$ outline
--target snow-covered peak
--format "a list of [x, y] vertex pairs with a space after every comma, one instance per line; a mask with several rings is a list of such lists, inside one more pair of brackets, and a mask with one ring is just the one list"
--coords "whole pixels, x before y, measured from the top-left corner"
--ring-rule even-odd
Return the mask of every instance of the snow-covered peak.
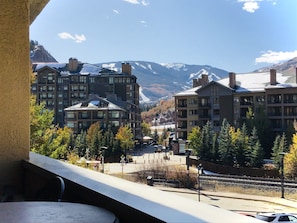
[[160, 65], [169, 69], [173, 69], [179, 71], [183, 69], [184, 67], [185, 69], [185, 64], [181, 63], [161, 63]]

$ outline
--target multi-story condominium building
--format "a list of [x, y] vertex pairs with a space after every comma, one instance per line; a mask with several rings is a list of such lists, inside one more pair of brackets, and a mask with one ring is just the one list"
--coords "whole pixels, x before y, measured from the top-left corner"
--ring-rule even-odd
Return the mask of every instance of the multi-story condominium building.
[[176, 94], [175, 97], [176, 125], [176, 138], [186, 140], [193, 127], [206, 125], [207, 121], [211, 123], [215, 130], [218, 130], [224, 118], [226, 118], [230, 124], [236, 127], [240, 127], [241, 123], [246, 117], [246, 113], [250, 107], [254, 112], [262, 106], [273, 128], [272, 130], [276, 133], [285, 131], [293, 123], [297, 116], [297, 83], [288, 83], [290, 77], [277, 72], [273, 69], [269, 72], [239, 74], [229, 73], [229, 77], [216, 81], [208, 82], [208, 76], [204, 75], [199, 79], [193, 80], [193, 88]]
[[33, 64], [33, 72], [37, 75], [31, 89], [32, 93], [36, 95], [37, 103], [45, 102], [46, 108], [54, 110], [54, 123], [64, 127], [64, 121], [65, 113], [64, 109], [70, 107], [88, 99], [90, 95], [97, 95], [110, 101], [114, 104], [119, 105], [128, 112], [127, 116], [129, 121], [129, 125], [133, 131], [135, 140], [141, 139], [141, 120], [139, 104], [139, 85], [137, 82], [137, 77], [132, 74], [131, 64], [126, 63], [122, 63], [122, 72], [118, 72], [87, 63], [82, 63], [74, 58], [70, 58], [68, 63], [47, 63]]
[[76, 134], [81, 132], [81, 130], [85, 131], [89, 128], [91, 124], [99, 122], [101, 129], [106, 129], [110, 127], [112, 130], [117, 129], [121, 126], [123, 126], [129, 123], [129, 111], [128, 111], [122, 107], [115, 104], [105, 98], [100, 97], [96, 95], [91, 95], [88, 100], [83, 101], [77, 104], [64, 109], [65, 111], [65, 125], [73, 129], [73, 132]]

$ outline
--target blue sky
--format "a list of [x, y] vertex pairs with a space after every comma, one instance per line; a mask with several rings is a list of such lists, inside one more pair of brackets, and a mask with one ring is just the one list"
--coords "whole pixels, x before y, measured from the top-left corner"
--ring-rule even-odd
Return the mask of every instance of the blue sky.
[[149, 61], [159, 63], [180, 63], [202, 65], [210, 65], [231, 72], [249, 72], [261, 67], [288, 60], [297, 56], [297, 0], [50, 0], [44, 9], [31, 25], [30, 30], [30, 39], [36, 40], [42, 45], [61, 63], [68, 62], [69, 57], [74, 57], [83, 62], [94, 63], [135, 60]]

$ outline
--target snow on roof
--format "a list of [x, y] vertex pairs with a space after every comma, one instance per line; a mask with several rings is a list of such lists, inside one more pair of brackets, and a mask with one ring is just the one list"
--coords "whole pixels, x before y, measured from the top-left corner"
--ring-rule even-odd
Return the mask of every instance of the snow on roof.
[[196, 91], [203, 86], [199, 86], [197, 87], [193, 87], [195, 88], [188, 89], [182, 92], [177, 93], [177, 94], [174, 95], [176, 96], [189, 96], [194, 95], [192, 96], [197, 95]]
[[[67, 111], [72, 110], [120, 110], [124, 111], [126, 110], [113, 103], [104, 98], [99, 99], [99, 98], [97, 99], [92, 99], [89, 101], [79, 103], [64, 109], [65, 110]], [[106, 106], [102, 106], [102, 101], [106, 103]]]
[[46, 66], [56, 69], [62, 69], [66, 67], [66, 63], [36, 63], [36, 66], [35, 70], [38, 70]]
[[[279, 73], [276, 74], [276, 78], [277, 84], [275, 85], [270, 85], [270, 72], [268, 71], [269, 72], [254, 73], [250, 73], [236, 74], [236, 83], [237, 89], [236, 87], [236, 92], [247, 92], [245, 91], [252, 92], [256, 92], [263, 91], [267, 88], [272, 88], [270, 87], [277, 88], [284, 87], [284, 83], [288, 80], [289, 77]], [[229, 87], [229, 77], [216, 81], [219, 83], [225, 86]], [[296, 84], [285, 84], [288, 85], [297, 86]]]
[[86, 63], [84, 63], [80, 72], [80, 74], [85, 75], [89, 75], [87, 74], [94, 75], [98, 75], [101, 70], [101, 67], [94, 65]]

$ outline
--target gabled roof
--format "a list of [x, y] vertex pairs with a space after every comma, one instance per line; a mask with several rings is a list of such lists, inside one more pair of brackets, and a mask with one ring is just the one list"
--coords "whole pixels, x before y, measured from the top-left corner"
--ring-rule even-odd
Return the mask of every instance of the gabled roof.
[[173, 96], [193, 96], [197, 95], [197, 92], [196, 91], [203, 86], [199, 86], [197, 87], [196, 87], [189, 89], [186, 90], [178, 93]]
[[37, 72], [46, 67], [47, 67], [57, 70], [57, 71], [62, 70], [66, 68], [66, 63], [35, 63], [34, 72]]
[[223, 88], [225, 88], [231, 91], [234, 91], [234, 89], [230, 87], [229, 88], [229, 84], [227, 85], [225, 85], [217, 81], [212, 81], [210, 82], [197, 90], [198, 91], [196, 91], [198, 95], [199, 91], [202, 91], [203, 89], [212, 85], [218, 85]]
[[126, 111], [126, 110], [119, 106], [109, 101], [105, 98], [100, 97], [97, 95], [93, 95], [93, 96], [89, 98], [89, 99], [82, 102], [69, 107], [64, 109], [66, 111], [72, 111], [83, 110], [81, 111], [90, 110], [117, 110]]

